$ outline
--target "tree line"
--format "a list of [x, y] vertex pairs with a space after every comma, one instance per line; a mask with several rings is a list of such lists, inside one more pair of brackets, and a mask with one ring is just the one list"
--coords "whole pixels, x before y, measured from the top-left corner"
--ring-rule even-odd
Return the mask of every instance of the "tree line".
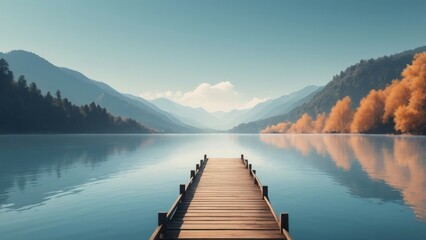
[[59, 89], [53, 97], [49, 91], [44, 96], [33, 81], [28, 85], [26, 78], [21, 75], [15, 82], [13, 73], [9, 68], [7, 61], [2, 58], [0, 61], [0, 133], [150, 133], [154, 131], [131, 119], [114, 116], [109, 113], [103, 108], [93, 102], [82, 106], [76, 106], [66, 98], [61, 96]]

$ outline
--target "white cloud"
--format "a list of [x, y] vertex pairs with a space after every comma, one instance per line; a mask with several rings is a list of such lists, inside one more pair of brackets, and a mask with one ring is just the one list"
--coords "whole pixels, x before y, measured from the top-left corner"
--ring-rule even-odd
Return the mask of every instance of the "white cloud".
[[176, 92], [175, 92], [168, 90], [169, 91], [161, 92], [153, 92], [149, 91], [142, 94], [140, 96], [146, 99], [151, 100], [159, 98], [168, 98], [173, 99], [173, 100], [182, 96], [182, 94], [180, 91]]
[[260, 98], [256, 97], [249, 99], [245, 98], [234, 89], [234, 85], [228, 81], [223, 81], [213, 85], [206, 83], [202, 83], [193, 90], [186, 93], [169, 91], [161, 92], [147, 92], [141, 95], [143, 97], [147, 99], [153, 99], [163, 97], [173, 100], [183, 105], [194, 107], [196, 108], [201, 107], [211, 112], [220, 111], [229, 111], [235, 109], [241, 109], [250, 108], [261, 102], [268, 100], [268, 98]]

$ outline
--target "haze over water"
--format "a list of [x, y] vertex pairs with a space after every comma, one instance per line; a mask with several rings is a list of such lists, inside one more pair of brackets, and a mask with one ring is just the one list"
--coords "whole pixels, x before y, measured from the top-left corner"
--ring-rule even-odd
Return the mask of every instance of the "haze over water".
[[269, 186], [270, 198], [275, 210], [290, 212], [290, 232], [295, 239], [426, 239], [426, 137], [357, 135], [247, 135], [211, 134], [207, 135], [34, 135], [0, 136], [0, 234], [2, 240], [25, 239], [147, 239], [155, 228], [158, 211], [167, 211], [177, 196], [179, 184], [188, 182], [189, 173], [205, 152], [210, 157], [238, 157], [243, 152], [256, 169], [262, 184]]

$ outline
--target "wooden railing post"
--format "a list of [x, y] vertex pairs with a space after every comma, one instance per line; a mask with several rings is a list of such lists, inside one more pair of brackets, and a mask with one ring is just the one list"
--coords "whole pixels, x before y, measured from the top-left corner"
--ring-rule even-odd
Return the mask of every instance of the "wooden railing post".
[[207, 154], [204, 154], [204, 160], [207, 160]]
[[165, 225], [167, 218], [167, 212], [159, 212], [158, 215], [158, 226], [163, 225]]
[[248, 159], [245, 159], [245, 166], [248, 167]]
[[244, 154], [241, 154], [241, 160], [244, 161]]
[[179, 190], [180, 194], [183, 194], [181, 195], [185, 194], [185, 184], [180, 184]]
[[200, 167], [203, 163], [203, 160], [201, 158], [200, 163]]
[[256, 170], [252, 170], [255, 175], [256, 175]]
[[268, 194], [268, 186], [262, 186], [262, 193], [263, 197], [265, 197], [269, 199]]
[[251, 173], [252, 168], [252, 164], [249, 164], [249, 170]]
[[196, 164], [196, 170], [198, 171], [200, 167], [200, 165], [198, 164]]
[[195, 176], [195, 170], [191, 170], [190, 173], [190, 178], [196, 177]]
[[285, 229], [288, 233], [289, 231], [289, 217], [288, 213], [280, 213], [280, 232], [281, 230], [281, 229]]

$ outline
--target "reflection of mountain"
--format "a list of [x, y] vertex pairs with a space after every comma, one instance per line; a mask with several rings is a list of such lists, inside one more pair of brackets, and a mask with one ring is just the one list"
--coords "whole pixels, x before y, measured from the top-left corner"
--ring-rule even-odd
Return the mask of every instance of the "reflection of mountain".
[[76, 187], [94, 180], [103, 178], [118, 171], [118, 165], [121, 161], [108, 161], [112, 156], [134, 151], [142, 145], [149, 144], [151, 136], [143, 135], [130, 136], [126, 135], [49, 135], [45, 136], [35, 135], [24, 135], [22, 136], [6, 136], [0, 137], [0, 205], [7, 204], [9, 208], [18, 209], [42, 203], [49, 197], [62, 192], [74, 191]]
[[[348, 187], [352, 193], [362, 197], [373, 197], [380, 198], [384, 200], [397, 200], [401, 198], [405, 204], [412, 208], [418, 219], [426, 219], [426, 150], [426, 138], [418, 137], [373, 136], [353, 135], [299, 135], [291, 134], [289, 135], [260, 135], [261, 141], [282, 149], [295, 149], [305, 156], [313, 152], [319, 155], [330, 157], [337, 169], [324, 169], [327, 171], [334, 171], [336, 179], [341, 183]], [[395, 194], [395, 190], [401, 193], [401, 197]], [[315, 159], [321, 161], [319, 156]], [[357, 160], [351, 163], [351, 159]], [[351, 178], [355, 173], [356, 177]], [[359, 178], [363, 175], [364, 179]], [[313, 164], [317, 164], [314, 160]], [[357, 171], [359, 167], [361, 170]]]

